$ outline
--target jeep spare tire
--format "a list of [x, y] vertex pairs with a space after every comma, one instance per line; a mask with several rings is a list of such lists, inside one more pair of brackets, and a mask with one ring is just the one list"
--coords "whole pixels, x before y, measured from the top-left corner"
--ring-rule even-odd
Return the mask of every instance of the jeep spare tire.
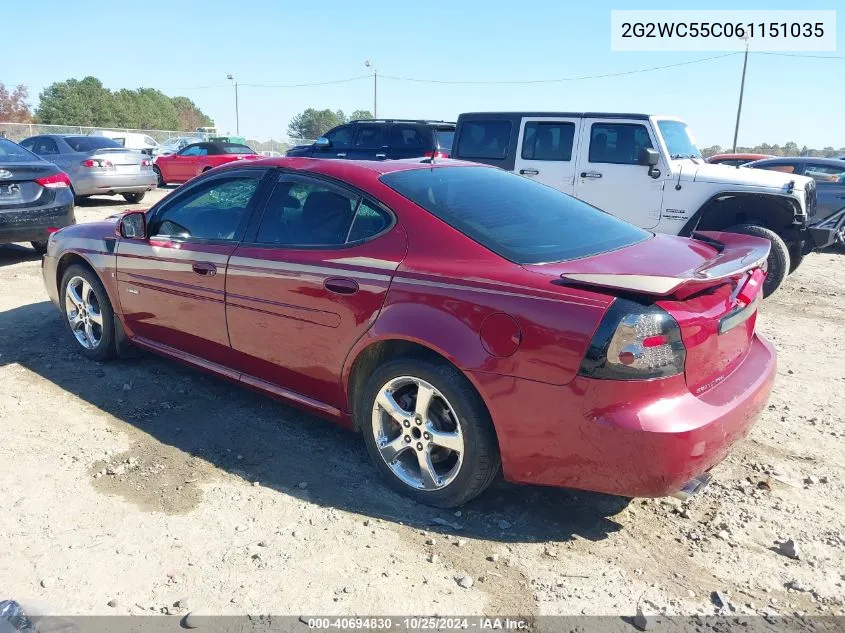
[[770, 253], [766, 263], [766, 278], [763, 284], [764, 297], [768, 297], [778, 289], [790, 271], [790, 257], [789, 250], [783, 239], [770, 229], [756, 225], [744, 224], [723, 229], [727, 232], [747, 235], [764, 238], [771, 242]]

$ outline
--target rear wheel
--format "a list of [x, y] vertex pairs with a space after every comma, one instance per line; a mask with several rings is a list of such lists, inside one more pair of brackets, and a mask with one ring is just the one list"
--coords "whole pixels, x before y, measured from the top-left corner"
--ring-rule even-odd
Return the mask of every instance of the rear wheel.
[[47, 241], [31, 241], [30, 243], [34, 250], [38, 253], [44, 255], [47, 251]]
[[138, 193], [128, 193], [122, 194], [124, 198], [128, 203], [133, 204], [139, 203], [143, 200], [145, 196], [145, 192]]
[[61, 305], [66, 317], [65, 322], [73, 335], [80, 353], [92, 360], [105, 360], [115, 356], [114, 321], [114, 313], [105, 289], [96, 274], [89, 268], [75, 264], [70, 266], [64, 274], [60, 288]]
[[771, 242], [770, 253], [766, 263], [766, 278], [763, 285], [764, 297], [768, 297], [778, 289], [790, 271], [790, 255], [789, 250], [783, 239], [770, 229], [756, 225], [744, 224], [733, 226], [723, 230], [730, 232], [764, 238]]
[[417, 358], [392, 360], [379, 367], [367, 382], [356, 407], [357, 422], [363, 432], [368, 453], [379, 471], [393, 488], [425, 504], [440, 507], [454, 507], [464, 504], [482, 492], [495, 479], [500, 463], [497, 443], [491, 420], [483, 401], [463, 375], [450, 365]]
[[154, 166], [153, 168], [157, 178], [157, 187], [163, 187], [167, 184], [163, 177], [161, 170], [158, 166]]

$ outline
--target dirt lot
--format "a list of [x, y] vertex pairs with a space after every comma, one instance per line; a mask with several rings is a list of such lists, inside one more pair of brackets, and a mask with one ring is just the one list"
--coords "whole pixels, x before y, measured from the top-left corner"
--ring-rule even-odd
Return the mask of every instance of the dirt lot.
[[[780, 370], [771, 403], [751, 435], [714, 471], [715, 483], [686, 506], [672, 500], [628, 500], [588, 493], [497, 484], [458, 514], [417, 506], [390, 492], [377, 478], [359, 437], [272, 400], [151, 355], [100, 365], [78, 357], [57, 312], [46, 298], [37, 257], [25, 246], [0, 246], [0, 482], [3, 498], [0, 520], [0, 596], [70, 614], [210, 613], [339, 614], [634, 614], [638, 604], [648, 611], [673, 614], [715, 614], [724, 599], [723, 613], [845, 614], [845, 373], [843, 313], [845, 254], [813, 254], [763, 308], [759, 328], [777, 345]], [[104, 198], [78, 208], [79, 222], [98, 218], [124, 207]], [[473, 579], [470, 589], [457, 584], [464, 575]], [[777, 545], [791, 537], [798, 551]]]

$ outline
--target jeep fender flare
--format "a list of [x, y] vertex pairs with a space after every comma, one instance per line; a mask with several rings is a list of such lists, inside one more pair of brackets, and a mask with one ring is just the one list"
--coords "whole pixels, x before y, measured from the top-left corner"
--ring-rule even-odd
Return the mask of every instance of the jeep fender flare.
[[[697, 230], [719, 230], [738, 224], [757, 224], [779, 232], [794, 225], [795, 216], [803, 214], [798, 202], [794, 197], [784, 193], [735, 191], [727, 190], [715, 194], [705, 201], [683, 226], [678, 235], [688, 237]], [[732, 218], [722, 220], [716, 215], [720, 205], [729, 205], [736, 211]], [[777, 201], [776, 217], [772, 217], [772, 210], [760, 208], [772, 201]], [[748, 203], [746, 210], [740, 210], [744, 203]], [[730, 210], [725, 215], [730, 216]]]

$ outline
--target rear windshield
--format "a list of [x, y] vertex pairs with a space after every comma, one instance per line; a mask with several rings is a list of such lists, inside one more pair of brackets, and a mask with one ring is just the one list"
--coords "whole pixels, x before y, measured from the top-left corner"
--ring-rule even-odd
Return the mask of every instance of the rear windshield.
[[462, 125], [461, 133], [457, 150], [457, 156], [462, 158], [495, 159], [505, 159], [509, 145], [512, 125], [510, 121], [504, 120], [492, 121], [468, 121]]
[[41, 160], [38, 156], [9, 140], [0, 138], [0, 164], [14, 162], [26, 161]]
[[443, 167], [431, 169], [417, 169], [387, 173], [380, 178], [385, 184], [461, 232], [504, 258], [520, 264], [535, 264], [562, 261], [590, 256], [624, 247], [646, 239], [652, 234], [552, 188], [498, 169], [482, 167]]
[[224, 144], [220, 146], [222, 147], [224, 153], [231, 154], [254, 154], [254, 151], [249, 147], [245, 145], [237, 144]]
[[122, 144], [115, 140], [110, 138], [97, 136], [68, 136], [63, 138], [73, 150], [77, 152], [87, 152], [100, 149], [109, 148], [123, 148]]
[[451, 152], [455, 133], [453, 129], [436, 129], [436, 134], [437, 146], [441, 149], [447, 152]]

